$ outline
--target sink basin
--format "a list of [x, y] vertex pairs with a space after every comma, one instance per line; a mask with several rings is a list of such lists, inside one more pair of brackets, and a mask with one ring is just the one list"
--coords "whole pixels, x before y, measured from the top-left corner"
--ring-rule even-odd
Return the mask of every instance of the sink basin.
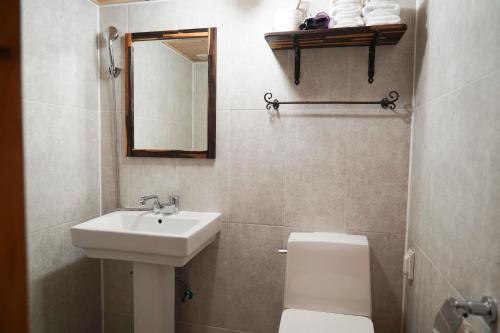
[[74, 246], [83, 248], [87, 257], [133, 261], [134, 322], [134, 333], [175, 333], [175, 267], [183, 266], [213, 241], [220, 230], [219, 213], [203, 213], [182, 211], [178, 214], [168, 216], [141, 211], [117, 211], [77, 225], [71, 228], [71, 236]]
[[141, 211], [117, 211], [77, 225], [71, 228], [71, 235], [74, 246], [84, 248], [87, 257], [124, 260], [172, 266], [183, 266], [199, 252], [214, 240], [216, 235], [220, 230], [219, 213], [203, 213], [182, 211], [178, 214], [168, 216]]

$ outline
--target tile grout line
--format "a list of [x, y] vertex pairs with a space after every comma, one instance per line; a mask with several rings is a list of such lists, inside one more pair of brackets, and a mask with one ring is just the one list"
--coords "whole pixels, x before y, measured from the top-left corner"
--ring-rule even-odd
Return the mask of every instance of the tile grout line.
[[[349, 182], [350, 184], [349, 177], [349, 169], [350, 147], [350, 143], [349, 137], [350, 137], [349, 133], [347, 133], [347, 139], [345, 151], [345, 160], [346, 158], [344, 165], [345, 168], [344, 173], [344, 203], [343, 218], [343, 222], [344, 232], [347, 233], [347, 204], [348, 200]], [[348, 132], [349, 130], [351, 122], [350, 120], [347, 120], [348, 124], [347, 127]]]
[[416, 111], [421, 108], [427, 106], [440, 100], [451, 96], [459, 91], [467, 88], [484, 80], [494, 76], [498, 76], [500, 73], [500, 69], [494, 71], [475, 79], [468, 82], [462, 86], [457, 88], [452, 89], [446, 92], [441, 95], [431, 98], [427, 101], [418, 105], [414, 105], [414, 111]]
[[[289, 122], [284, 121], [284, 136], [285, 134], [284, 143], [284, 179], [283, 202], [283, 228], [281, 231], [281, 246], [286, 249], [288, 244], [288, 239], [286, 238], [287, 230], [287, 220], [286, 216], [287, 208], [287, 186], [288, 164], [288, 149]], [[281, 259], [282, 271], [282, 276], [281, 295], [282, 293], [281, 302], [281, 306], [284, 307], [284, 294], [285, 290], [286, 270], [286, 259]], [[291, 63], [290, 52], [288, 52], [287, 57], [287, 72], [290, 73]], [[285, 86], [285, 95], [289, 99], [289, 93], [290, 88], [288, 83]]]
[[[424, 278], [426, 270], [425, 269], [426, 265], [422, 265], [422, 270], [420, 280], [421, 278], [420, 284], [419, 297], [419, 301], [418, 305], [417, 314], [418, 322], [421, 323], [422, 311], [422, 305], [423, 301], [422, 299], [423, 295], [424, 283]], [[417, 333], [419, 333], [421, 326], [420, 324], [417, 328]], [[418, 248], [418, 251], [423, 255], [422, 251]], [[424, 260], [426, 259], [424, 258], [423, 258]]]
[[[344, 200], [343, 221], [344, 233], [347, 233], [347, 203], [348, 199], [349, 179], [349, 169], [350, 147], [350, 132], [351, 120], [346, 118], [347, 126], [344, 127], [347, 128], [347, 132], [344, 136], [348, 139], [346, 141], [345, 156], [345, 161], [344, 165], [345, 169], [344, 180]], [[352, 53], [350, 48], [348, 51], [348, 76], [347, 80], [348, 88], [348, 99], [351, 100], [351, 59]]]
[[[101, 60], [101, 53], [99, 47], [99, 42], [97, 42], [97, 47], [96, 51], [97, 55], [97, 85], [98, 113], [99, 135], [98, 133], [99, 141], [99, 181], [100, 203], [100, 215], [104, 214], [103, 213], [103, 164], [102, 157], [103, 149], [102, 138], [103, 126], [102, 122], [104, 114], [101, 111], [102, 102], [101, 85], [102, 84], [100, 76]], [[104, 332], [104, 314], [105, 310], [104, 293], [105, 293], [104, 286], [104, 261], [101, 257], [100, 262], [100, 288], [101, 318], [101, 332], [105, 333]], [[101, 27], [100, 24], [101, 15], [100, 8], [96, 3], [97, 18], [96, 22], [97, 36], [99, 36]]]
[[[286, 210], [287, 204], [287, 182], [288, 166], [287, 149], [288, 145], [289, 123], [284, 121], [284, 159], [284, 168], [283, 173], [284, 171], [283, 179], [284, 177], [283, 198], [283, 207], [282, 211], [283, 215], [283, 226], [286, 227], [287, 225], [286, 213], [287, 209]], [[289, 97], [289, 86], [288, 83], [285, 87], [285, 96]], [[287, 54], [287, 71], [291, 70], [290, 69], [290, 58]]]
[[227, 132], [228, 148], [227, 146], [228, 152], [228, 171], [226, 177], [228, 178], [226, 179], [228, 188], [227, 193], [227, 203], [226, 201], [227, 209], [227, 217], [230, 218], [231, 216], [231, 202], [232, 194], [231, 196], [232, 188], [232, 148], [231, 131], [231, 127], [232, 119], [233, 115], [231, 111], [228, 114]]
[[451, 283], [445, 275], [438, 267], [423, 250], [415, 240], [413, 240], [415, 247], [421, 252], [423, 257], [438, 274], [443, 278], [450, 288], [453, 291], [462, 298], [464, 298], [464, 297], [461, 292], [459, 292], [457, 288]]
[[[294, 229], [308, 231], [317, 229], [317, 227], [311, 226], [313, 227], [301, 226], [288, 226], [268, 224], [258, 223], [251, 223], [239, 221], [229, 220], [222, 220], [223, 223], [227, 223], [229, 225], [233, 224], [234, 225], [256, 226], [259, 227], [268, 227], [277, 228]], [[380, 232], [376, 231], [353, 230], [349, 230], [349, 231], [345, 233], [356, 234], [363, 234], [376, 235], [399, 236], [405, 236], [405, 233]], [[323, 228], [328, 230], [325, 232], [340, 232], [340, 230], [336, 230], [332, 228]]]
[[34, 236], [41, 233], [49, 231], [51, 229], [55, 229], [77, 224], [77, 223], [81, 223], [88, 220], [96, 218], [100, 216], [100, 214], [91, 214], [93, 215], [85, 216], [80, 218], [72, 219], [71, 220], [54, 225], [45, 227], [31, 231], [30, 231], [25, 234], [29, 237], [30, 236]]
[[[410, 143], [407, 184], [407, 192], [406, 215], [405, 232], [404, 253], [406, 254], [408, 248], [409, 228], [410, 204], [410, 189], [412, 173], [412, 164], [413, 140], [415, 123], [414, 119], [414, 115], [416, 100], [416, 68], [417, 50], [418, 26], [418, 9], [419, 7], [418, 0], [415, 0], [415, 8], [414, 15], [415, 19], [413, 45], [413, 65], [412, 110], [411, 118], [410, 139]], [[406, 300], [406, 279], [403, 274], [402, 302], [401, 332], [403, 332], [405, 324]]]
[[128, 2], [117, 3], [103, 4], [98, 4], [91, 0], [88, 0], [98, 7], [100, 8], [109, 7], [115, 7], [133, 5], [139, 5], [143, 4], [147, 1], [149, 3], [164, 3], [174, 2], [171, 0], [136, 0]]

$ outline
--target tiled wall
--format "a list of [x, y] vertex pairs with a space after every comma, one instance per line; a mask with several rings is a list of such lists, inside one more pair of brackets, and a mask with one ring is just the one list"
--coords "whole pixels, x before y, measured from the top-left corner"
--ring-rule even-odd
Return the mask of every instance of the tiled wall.
[[[119, 32], [216, 26], [218, 32], [217, 160], [193, 160], [120, 158], [120, 198], [123, 206], [137, 206], [140, 194], [157, 193], [163, 198], [174, 193], [180, 194], [182, 210], [222, 211], [223, 228], [218, 240], [176, 274], [189, 280], [195, 292], [195, 299], [177, 306], [178, 332], [239, 332], [272, 333], [277, 331], [282, 305], [285, 261], [275, 250], [284, 246], [289, 232], [293, 230], [344, 231], [368, 235], [371, 245], [373, 296], [373, 318], [378, 332], [400, 332], [402, 293], [402, 259], [404, 247], [410, 136], [410, 125], [404, 117], [412, 104], [414, 39], [414, 1], [403, 1], [403, 20], [410, 28], [399, 45], [378, 48], [376, 76], [374, 85], [367, 84], [367, 66], [368, 52], [367, 48], [304, 50], [302, 56], [302, 81], [297, 88], [293, 82], [293, 53], [285, 51], [273, 53], [264, 41], [263, 34], [271, 30], [273, 12], [287, 4], [288, 0], [265, 1], [251, 0], [183, 0], [100, 7], [100, 30], [115, 24]], [[132, 332], [131, 265], [123, 262], [104, 261], [105, 332]], [[371, 107], [283, 107], [280, 117], [268, 114], [263, 101], [264, 93], [269, 92], [281, 100], [294, 99], [379, 99], [394, 89], [401, 93], [398, 112], [403, 116]], [[101, 108], [103, 144], [103, 204], [109, 209], [116, 205], [115, 179], [109, 126], [113, 116], [110, 83], [103, 63], [101, 70]], [[123, 75], [118, 81], [120, 117], [123, 121]], [[327, 10], [329, 1], [312, 1], [312, 11]]]
[[98, 23], [98, 7], [86, 0], [67, 1], [59, 0], [22, 0], [22, 34], [23, 108], [27, 233], [29, 253], [29, 295], [31, 332], [100, 332], [101, 323], [100, 292], [100, 261], [85, 258], [82, 252], [72, 246], [69, 229], [74, 224], [100, 214], [99, 154], [98, 71], [95, 37]]
[[[432, 325], [437, 312], [447, 296], [478, 300], [485, 294], [500, 298], [500, 142], [500, 110], [498, 106], [500, 95], [500, 38], [496, 32], [500, 31], [500, 2], [493, 0], [477, 1], [419, 0], [417, 16], [415, 104], [413, 132], [409, 211], [409, 229], [408, 246], [414, 248], [417, 254], [416, 279], [412, 285], [406, 285], [406, 308], [405, 322], [406, 332], [432, 333]], [[472, 324], [480, 332], [500, 332], [500, 327], [489, 327], [475, 317]]]

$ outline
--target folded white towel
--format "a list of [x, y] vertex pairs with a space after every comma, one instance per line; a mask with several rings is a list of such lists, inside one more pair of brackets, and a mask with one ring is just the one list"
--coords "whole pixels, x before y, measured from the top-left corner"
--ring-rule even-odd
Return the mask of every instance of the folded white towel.
[[330, 11], [334, 11], [332, 10], [336, 7], [342, 7], [357, 6], [362, 7], [363, 5], [363, 1], [361, 0], [330, 0]]
[[350, 14], [338, 14], [334, 16], [333, 16], [335, 20], [339, 20], [354, 19], [361, 18], [361, 15], [352, 13]]
[[[331, 2], [333, 5], [337, 5], [344, 4], [353, 3], [362, 5], [363, 4], [363, 0], [331, 0]], [[392, 0], [384, 0], [387, 1], [394, 1]]]
[[365, 3], [365, 5], [370, 4], [399, 4], [397, 0], [366, 0]]
[[365, 5], [362, 11], [363, 12], [363, 16], [368, 16], [372, 12], [376, 10], [380, 10], [389, 11], [394, 14], [391, 15], [399, 15], [400, 13], [400, 8], [399, 4], [395, 3], [396, 4], [387, 3], [379, 2], [381, 3], [374, 2], [372, 2]]
[[366, 26], [384, 25], [387, 24], [397, 24], [401, 23], [401, 19], [399, 16], [395, 15], [386, 15], [388, 16], [369, 17], [365, 19], [365, 22]]
[[399, 16], [400, 15], [400, 11], [398, 10], [389, 10], [381, 9], [377, 9], [362, 15], [366, 18], [371, 17], [375, 17], [391, 15], [395, 15]]
[[354, 18], [340, 19], [335, 22], [334, 28], [349, 27], [354, 27], [363, 26], [364, 24], [364, 20], [360, 17], [356, 18]]
[[399, 3], [396, 1], [389, 1], [386, 0], [382, 1], [378, 1], [366, 2], [364, 5], [364, 7], [373, 8], [379, 8], [385, 6], [399, 6]]
[[354, 5], [358, 5], [362, 6], [363, 5], [363, 1], [361, 0], [336, 0], [338, 1], [333, 1], [332, 4], [334, 6], [344, 5], [348, 5], [352, 4]]
[[342, 4], [336, 5], [332, 7], [332, 10], [346, 10], [362, 8], [364, 7], [360, 4], [351, 3], [349, 4]]
[[333, 7], [331, 11], [331, 15], [335, 15], [341, 13], [350, 12], [348, 13], [355, 12], [359, 13], [360, 16], [362, 12], [362, 7], [358, 5], [351, 5], [349, 6], [337, 6]]
[[362, 12], [361, 9], [355, 9], [351, 10], [341, 11], [334, 12], [330, 15], [336, 17], [346, 17], [361, 16]]

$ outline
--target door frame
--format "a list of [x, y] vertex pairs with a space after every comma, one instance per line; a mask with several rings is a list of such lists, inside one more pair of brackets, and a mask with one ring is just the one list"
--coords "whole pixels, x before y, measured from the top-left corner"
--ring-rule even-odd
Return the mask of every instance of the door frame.
[[22, 115], [21, 88], [21, 45], [20, 22], [20, 0], [1, 0], [0, 5], [0, 67], [0, 148], [2, 152], [0, 160], [0, 201], [3, 205], [0, 211], [0, 332], [19, 333], [28, 333], [27, 284], [24, 209], [23, 172]]

